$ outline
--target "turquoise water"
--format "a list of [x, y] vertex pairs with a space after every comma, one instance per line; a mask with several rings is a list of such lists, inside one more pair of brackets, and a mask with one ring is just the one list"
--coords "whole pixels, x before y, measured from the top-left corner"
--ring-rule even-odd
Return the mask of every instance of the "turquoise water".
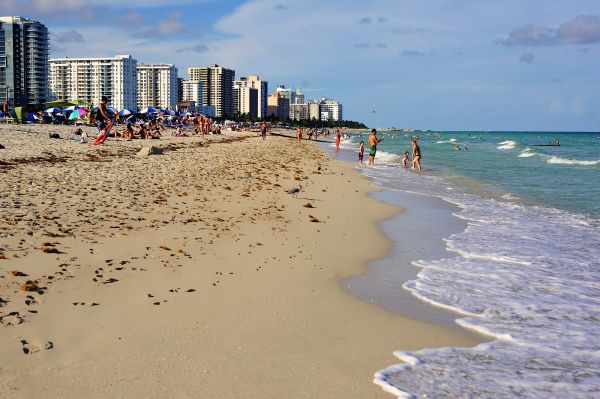
[[[433, 260], [414, 259], [412, 263], [419, 271], [417, 277], [397, 287], [433, 305], [457, 312], [459, 325], [488, 336], [490, 341], [472, 348], [436, 348], [407, 352], [400, 348], [394, 353], [403, 363], [390, 365], [376, 373], [375, 382], [398, 397], [457, 398], [600, 398], [600, 390], [600, 264], [600, 133], [469, 132], [432, 132], [419, 134], [424, 171], [420, 173], [400, 167], [400, 154], [411, 149], [409, 138], [402, 133], [383, 133], [385, 140], [379, 145], [374, 167], [363, 166], [358, 168], [391, 196], [400, 191], [440, 198], [459, 207], [454, 216], [467, 222], [465, 230], [444, 238], [447, 254], [444, 258]], [[406, 228], [400, 224], [388, 232], [393, 240], [418, 246], [418, 242], [407, 241]], [[368, 139], [364, 135], [343, 141], [342, 145], [354, 159], [358, 141]], [[532, 145], [552, 142], [559, 138], [561, 147], [539, 147]], [[390, 259], [387, 268], [399, 264], [397, 260]]]
[[[420, 134], [420, 144], [423, 156], [422, 165], [432, 173], [441, 175], [447, 179], [461, 185], [477, 185], [481, 189], [493, 190], [495, 187], [500, 192], [508, 193], [507, 198], [517, 197], [526, 201], [532, 201], [558, 208], [599, 218], [600, 212], [600, 133], [572, 133], [556, 132], [550, 133], [528, 132], [429, 132]], [[384, 140], [379, 146], [380, 151], [389, 154], [400, 154], [411, 149], [409, 138], [403, 133], [383, 133]], [[531, 144], [545, 144], [553, 141], [560, 138], [561, 147], [538, 147]], [[456, 145], [464, 149], [459, 151], [455, 149]], [[465, 179], [475, 179], [475, 183]], [[392, 158], [396, 163], [400, 160]], [[470, 151], [464, 150], [465, 145]]]

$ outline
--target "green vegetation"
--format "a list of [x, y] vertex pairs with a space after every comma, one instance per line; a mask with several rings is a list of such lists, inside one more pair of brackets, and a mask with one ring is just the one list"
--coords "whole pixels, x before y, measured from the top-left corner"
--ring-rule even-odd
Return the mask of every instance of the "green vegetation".
[[[266, 121], [272, 123], [270, 124], [283, 125], [296, 127], [315, 128], [328, 128], [345, 127], [355, 129], [367, 129], [368, 127], [361, 122], [345, 120], [339, 121], [320, 121], [313, 118], [312, 120], [292, 120], [288, 118], [284, 120], [278, 118], [272, 115], [272, 116], [266, 118]], [[237, 113], [232, 116], [221, 118], [216, 118], [218, 121], [231, 120], [238, 122], [249, 123], [259, 123], [263, 120], [259, 118], [255, 118], [248, 114], [237, 114]]]

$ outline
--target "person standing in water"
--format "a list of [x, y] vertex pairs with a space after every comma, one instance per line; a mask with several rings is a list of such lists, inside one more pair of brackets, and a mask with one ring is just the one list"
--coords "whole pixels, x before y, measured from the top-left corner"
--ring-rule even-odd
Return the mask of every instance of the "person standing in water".
[[339, 150], [339, 146], [341, 141], [341, 135], [339, 129], [340, 128], [336, 129], [336, 138], [335, 142], [336, 146], [336, 150]]
[[421, 152], [420, 147], [417, 142], [418, 138], [414, 140], [411, 136], [412, 146], [412, 156], [413, 154], [412, 166], [413, 170], [416, 166], [420, 172], [422, 170], [420, 161], [421, 159]]
[[358, 154], [359, 162], [362, 166], [363, 162], [364, 150], [364, 141], [360, 141], [359, 146], [359, 150]]
[[376, 129], [372, 129], [368, 139], [368, 141], [370, 148], [370, 152], [368, 161], [368, 165], [370, 165], [374, 164], [374, 161], [377, 149], [377, 144], [385, 139], [381, 138], [383, 139], [378, 139], [376, 135], [377, 133]]

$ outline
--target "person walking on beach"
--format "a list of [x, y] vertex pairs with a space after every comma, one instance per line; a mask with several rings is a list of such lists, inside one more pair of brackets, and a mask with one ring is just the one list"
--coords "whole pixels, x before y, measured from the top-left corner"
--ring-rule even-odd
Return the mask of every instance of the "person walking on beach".
[[412, 162], [412, 166], [413, 170], [416, 166], [420, 172], [422, 170], [420, 161], [421, 159], [421, 152], [420, 147], [417, 142], [418, 138], [414, 139], [411, 136], [412, 146], [412, 154], [413, 158]]
[[358, 155], [360, 165], [361, 164], [363, 164], [364, 148], [364, 141], [360, 141], [359, 146], [359, 150]]
[[368, 165], [370, 165], [374, 164], [374, 161], [377, 150], [377, 144], [385, 139], [382, 138], [380, 139], [377, 138], [377, 133], [376, 129], [372, 129], [368, 139], [368, 141], [370, 148], [370, 153], [368, 161]]
[[261, 135], [264, 141], [266, 139], [267, 131], [268, 127], [265, 121], [263, 121], [261, 125], [260, 131], [261, 129]]
[[300, 145], [302, 139], [303, 133], [303, 129], [300, 127], [298, 127], [296, 133], [297, 137], [297, 141]]
[[336, 129], [336, 137], [335, 142], [336, 146], [336, 150], [339, 150], [339, 148], [341, 140], [341, 135], [339, 129], [340, 128]]
[[108, 111], [107, 104], [108, 99], [107, 96], [102, 96], [101, 101], [98, 107], [98, 124], [99, 134], [96, 138], [92, 144], [95, 145], [101, 144], [105, 142], [107, 138], [113, 123]]

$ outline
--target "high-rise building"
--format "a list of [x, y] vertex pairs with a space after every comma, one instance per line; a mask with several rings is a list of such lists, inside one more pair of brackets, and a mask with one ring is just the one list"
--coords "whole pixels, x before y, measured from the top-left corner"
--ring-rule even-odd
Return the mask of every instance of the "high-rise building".
[[259, 79], [261, 78], [257, 75], [250, 75], [246, 78], [250, 87], [257, 90], [258, 103], [257, 108], [257, 115], [259, 118], [264, 119], [267, 117], [267, 110], [268, 86], [268, 82]]
[[234, 70], [221, 67], [215, 64], [207, 67], [192, 67], [188, 68], [189, 80], [202, 82], [203, 88], [203, 105], [211, 105], [215, 106], [215, 111], [216, 117], [232, 116], [234, 112], [233, 103], [233, 83], [235, 75]]
[[291, 104], [290, 107], [290, 119], [299, 121], [309, 119], [309, 104], [297, 103], [295, 104]]
[[137, 61], [129, 55], [119, 55], [109, 58], [58, 58], [50, 59], [50, 98], [55, 99], [67, 99], [96, 104], [100, 102], [102, 96], [107, 96], [109, 106], [118, 109], [127, 108], [133, 110], [137, 108], [137, 88], [136, 84], [137, 78]]
[[242, 115], [247, 114], [254, 118], [258, 118], [258, 106], [259, 100], [258, 93], [258, 89], [252, 87], [252, 82], [248, 81], [246, 77], [239, 80], [235, 80], [233, 88], [234, 106], [234, 111]]
[[268, 97], [268, 117], [274, 116], [282, 120], [287, 120], [290, 116], [290, 102], [289, 98], [284, 96], [278, 90]]
[[295, 100], [294, 104], [304, 104], [305, 102], [305, 97], [303, 93], [300, 89], [296, 89], [295, 96]]
[[281, 97], [286, 98], [289, 100], [290, 104], [296, 103], [295, 102], [295, 93], [292, 89], [288, 88], [287, 89], [285, 85], [278, 85], [276, 89], [276, 91]]
[[137, 105], [139, 109], [150, 107], [167, 108], [171, 107], [174, 108], [178, 99], [178, 69], [172, 64], [137, 64]]
[[48, 31], [45, 25], [39, 22], [16, 16], [0, 17], [0, 103], [8, 102], [11, 108], [20, 105], [36, 105], [48, 100]]
[[339, 121], [343, 120], [343, 109], [342, 104], [338, 101], [331, 99], [323, 98], [320, 103], [321, 114], [326, 113], [327, 115], [327, 120], [334, 121]]
[[308, 118], [313, 119], [325, 121], [339, 121], [343, 120], [343, 109], [342, 104], [338, 101], [331, 99], [323, 98], [319, 100], [310, 100], [307, 105], [308, 105]]
[[196, 106], [196, 110], [198, 110], [202, 107], [203, 103], [203, 86], [201, 82], [187, 79], [182, 81], [182, 101], [191, 101], [195, 102]]

